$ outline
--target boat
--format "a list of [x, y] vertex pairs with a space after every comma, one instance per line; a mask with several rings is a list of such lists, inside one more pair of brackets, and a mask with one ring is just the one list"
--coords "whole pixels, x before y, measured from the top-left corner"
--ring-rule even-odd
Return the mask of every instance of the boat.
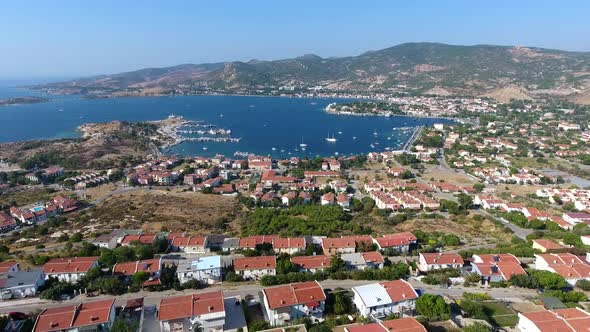
[[207, 150], [209, 149], [206, 147], [201, 148], [206, 151]]
[[271, 150], [276, 151], [276, 148], [274, 147], [271, 148], [273, 149]]
[[341, 136], [342, 132], [343, 131], [338, 131], [338, 135], [339, 133]]
[[317, 103], [315, 102], [311, 102], [311, 105], [317, 105]]
[[301, 147], [307, 147], [307, 144], [303, 143], [303, 136], [302, 138], [302, 142], [298, 145]]
[[304, 147], [301, 148], [302, 151], [306, 151], [306, 148]]
[[351, 137], [354, 139], [352, 140], [356, 140], [356, 136]]
[[378, 134], [375, 130], [373, 134], [375, 136], [377, 136]]
[[329, 136], [324, 139], [327, 141], [333, 143], [337, 141], [337, 140], [332, 134], [332, 137]]
[[374, 148], [376, 147], [372, 144], [370, 144], [371, 149], [372, 148]]

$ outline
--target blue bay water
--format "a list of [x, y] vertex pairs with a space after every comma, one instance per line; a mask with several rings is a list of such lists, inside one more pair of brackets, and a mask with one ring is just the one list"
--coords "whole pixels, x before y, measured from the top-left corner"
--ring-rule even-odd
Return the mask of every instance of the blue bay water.
[[[366, 153], [370, 151], [401, 148], [411, 135], [411, 131], [394, 130], [400, 127], [430, 126], [438, 122], [449, 123], [449, 120], [408, 117], [363, 117], [332, 115], [324, 112], [323, 108], [330, 103], [344, 100], [325, 98], [293, 98], [234, 96], [204, 96], [148, 97], [89, 100], [76, 96], [49, 96], [50, 101], [45, 103], [0, 107], [0, 142], [71, 137], [79, 137], [76, 128], [82, 124], [92, 122], [105, 122], [114, 120], [137, 121], [160, 120], [172, 114], [180, 115], [189, 120], [201, 120], [220, 127], [232, 130], [232, 137], [243, 138], [239, 143], [209, 143], [185, 142], [171, 148], [166, 152], [185, 155], [212, 155], [219, 153], [230, 157], [236, 151], [267, 155], [276, 157], [328, 155], [346, 155]], [[26, 90], [11, 88], [0, 88], [0, 98], [37, 94]], [[324, 139], [329, 136], [337, 138], [337, 142], [331, 143]], [[308, 144], [305, 152], [301, 150], [300, 143]]]

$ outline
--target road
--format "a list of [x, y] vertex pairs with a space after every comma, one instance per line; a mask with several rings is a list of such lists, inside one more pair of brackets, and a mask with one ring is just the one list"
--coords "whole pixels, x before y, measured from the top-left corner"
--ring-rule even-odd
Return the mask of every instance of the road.
[[[144, 297], [144, 305], [149, 306], [158, 305], [162, 299], [176, 296], [207, 292], [215, 290], [223, 290], [225, 297], [230, 297], [239, 296], [244, 298], [248, 295], [253, 295], [256, 299], [262, 288], [260, 285], [253, 282], [247, 282], [243, 283], [231, 284], [226, 283], [200, 290], [192, 290], [178, 291], [172, 290], [161, 292], [142, 292], [112, 296], [104, 295], [88, 298], [85, 296], [80, 296], [71, 300], [63, 301], [51, 301], [35, 298], [0, 302], [0, 313], [7, 313], [16, 311], [25, 312], [33, 312], [48, 308], [77, 304], [84, 301], [92, 301], [102, 299], [116, 299], [115, 304], [119, 306], [124, 305], [127, 300], [140, 297]], [[515, 302], [536, 296], [535, 290], [515, 288], [513, 289], [495, 288], [469, 288], [461, 286], [454, 286], [450, 288], [442, 288], [438, 286], [427, 285], [415, 279], [408, 280], [414, 288], [421, 289], [423, 292], [450, 297], [459, 297], [466, 292], [482, 292], [490, 294], [494, 298]], [[377, 281], [343, 280], [326, 280], [321, 282], [324, 289], [331, 289], [340, 288], [349, 289], [353, 287], [369, 284]]]

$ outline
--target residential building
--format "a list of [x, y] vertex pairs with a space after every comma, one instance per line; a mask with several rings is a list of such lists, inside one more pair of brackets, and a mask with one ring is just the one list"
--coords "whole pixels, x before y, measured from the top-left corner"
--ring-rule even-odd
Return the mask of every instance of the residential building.
[[222, 291], [215, 291], [204, 293], [194, 294], [162, 299], [159, 307], [158, 318], [162, 332], [194, 331], [198, 329], [207, 332], [219, 332], [223, 331], [226, 316], [225, 312], [224, 299]]
[[160, 284], [160, 278], [162, 266], [161, 258], [157, 259], [140, 260], [135, 262], [130, 262], [118, 263], [114, 265], [112, 270], [114, 276], [120, 276], [128, 278], [139, 272], [144, 272], [149, 274], [149, 278], [144, 284], [144, 286], [151, 286]]
[[87, 302], [75, 305], [70, 304], [65, 306], [55, 307], [43, 310], [38, 316], [33, 329], [34, 332], [66, 331], [68, 332], [103, 331], [109, 331], [111, 328], [115, 319], [115, 307], [114, 305], [115, 299]]
[[397, 280], [384, 282], [365, 285], [352, 288], [354, 296], [353, 301], [360, 315], [366, 318], [382, 318], [392, 314], [399, 314], [412, 315], [418, 295], [412, 286], [406, 280]]
[[4, 300], [9, 299], [18, 299], [37, 295], [38, 289], [45, 284], [45, 276], [42, 268], [23, 271], [13, 271], [7, 272], [0, 277], [0, 299]]
[[558, 274], [565, 278], [570, 285], [575, 285], [578, 280], [590, 280], [590, 264], [584, 259], [570, 253], [547, 253], [545, 254], [541, 254], [535, 255], [535, 268], [539, 270], [550, 271]]
[[19, 265], [16, 261], [8, 260], [10, 261], [6, 261], [0, 262], [0, 274], [8, 273], [9, 272], [14, 272], [19, 271]]
[[243, 257], [234, 259], [234, 269], [237, 274], [248, 280], [258, 280], [264, 276], [271, 275], [271, 276], [276, 275], [276, 256], [259, 256], [257, 257]]
[[563, 246], [562, 246], [551, 240], [545, 239], [536, 239], [532, 240], [532, 248], [535, 249], [539, 250], [543, 253], [545, 253], [550, 250], [556, 250], [563, 249]]
[[299, 272], [309, 272], [314, 273], [319, 271], [323, 271], [330, 268], [331, 260], [331, 256], [321, 255], [317, 255], [313, 256], [296, 256], [291, 258], [291, 262], [299, 267]]
[[368, 268], [383, 268], [384, 262], [384, 258], [379, 252], [375, 251], [370, 251], [372, 252], [352, 253], [342, 254], [341, 257], [344, 261], [348, 270], [364, 270]]
[[304, 251], [306, 247], [306, 242], [305, 238], [301, 237], [302, 238], [277, 238], [273, 240], [272, 245], [275, 252], [280, 253], [284, 253], [292, 255], [298, 252]]
[[482, 277], [482, 282], [487, 283], [492, 282], [507, 281], [514, 275], [519, 275], [526, 274], [526, 272], [522, 267], [520, 262], [513, 254], [481, 254], [472, 256], [472, 271]]
[[305, 282], [266, 288], [262, 289], [262, 303], [267, 317], [272, 326], [283, 325], [299, 318], [307, 317], [314, 321], [319, 321], [323, 320], [323, 313], [325, 309], [325, 304], [326, 296], [322, 287], [317, 281]]
[[46, 279], [53, 277], [61, 281], [70, 282], [76, 282], [88, 272], [92, 268], [98, 265], [98, 257], [76, 257], [74, 258], [53, 258], [43, 265], [43, 269]]
[[344, 327], [344, 332], [427, 332], [426, 328], [413, 317], [404, 317], [396, 319], [361, 325], [352, 325]]
[[337, 254], [354, 253], [356, 249], [356, 243], [354, 239], [349, 237], [345, 237], [341, 238], [322, 238], [322, 248], [325, 255], [331, 256]]
[[417, 243], [417, 237], [410, 232], [403, 232], [399, 233], [384, 235], [382, 237], [374, 238], [373, 241], [377, 245], [379, 250], [392, 249], [402, 253], [410, 251], [410, 246], [411, 246]]
[[177, 275], [181, 284], [192, 280], [197, 280], [204, 284], [213, 284], [221, 281], [222, 273], [221, 256], [206, 256], [198, 258], [195, 260], [181, 260], [177, 267]]
[[552, 311], [547, 310], [523, 313], [518, 313], [519, 320], [517, 325], [517, 329], [522, 332], [543, 332], [547, 331], [564, 332], [568, 332], [587, 331], [590, 324], [590, 314], [587, 312], [579, 308], [567, 308], [565, 309], [556, 309]]
[[420, 253], [419, 258], [419, 263], [418, 267], [421, 272], [426, 272], [434, 270], [443, 269], [457, 269], [463, 266], [464, 262], [461, 256], [456, 253]]
[[172, 241], [172, 248], [173, 250], [187, 253], [191, 254], [195, 254], [200, 253], [200, 254], [209, 252], [209, 248], [207, 242], [208, 238], [204, 236], [200, 237], [194, 237], [175, 237]]

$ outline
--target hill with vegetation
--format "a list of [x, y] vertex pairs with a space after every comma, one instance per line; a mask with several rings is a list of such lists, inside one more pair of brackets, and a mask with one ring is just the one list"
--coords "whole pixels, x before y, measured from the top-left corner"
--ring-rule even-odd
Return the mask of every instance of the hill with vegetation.
[[59, 93], [80, 93], [98, 97], [107, 97], [131, 95], [164, 95], [178, 93], [280, 93], [286, 91], [300, 91], [307, 88], [320, 86], [326, 91], [356, 92], [425, 93], [431, 92], [459, 95], [481, 95], [498, 96], [504, 99], [511, 96], [522, 97], [560, 96], [583, 103], [590, 92], [590, 53], [564, 51], [531, 47], [483, 45], [462, 46], [433, 43], [407, 43], [377, 51], [367, 52], [357, 56], [325, 58], [315, 55], [309, 55], [285, 60], [216, 63], [212, 64], [188, 64], [165, 68], [152, 68], [123, 73], [49, 84], [36, 87]]

